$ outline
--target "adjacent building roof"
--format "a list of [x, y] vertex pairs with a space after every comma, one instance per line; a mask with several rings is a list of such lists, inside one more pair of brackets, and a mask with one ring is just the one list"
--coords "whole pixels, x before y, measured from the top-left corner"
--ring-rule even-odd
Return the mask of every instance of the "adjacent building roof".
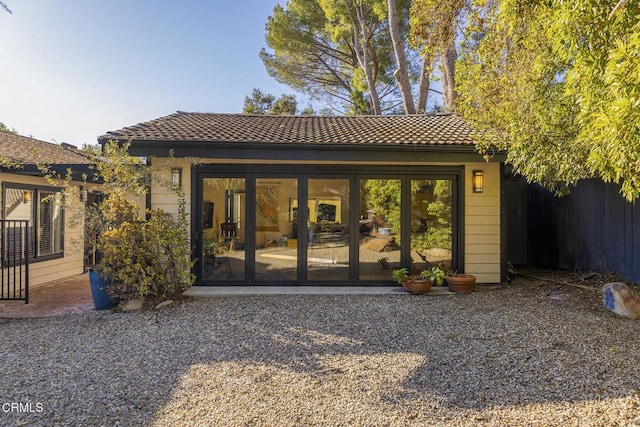
[[397, 144], [418, 145], [473, 146], [471, 128], [459, 117], [453, 114], [385, 116], [280, 116], [202, 113], [179, 111], [173, 114], [118, 130], [109, 132], [99, 138], [100, 143], [110, 140], [126, 140], [155, 142], [207, 142], [280, 144], [349, 145], [356, 144], [379, 145]]
[[12, 163], [23, 165], [84, 165], [95, 164], [91, 157], [83, 153], [73, 149], [27, 137], [8, 132], [0, 131], [0, 157], [4, 158]]

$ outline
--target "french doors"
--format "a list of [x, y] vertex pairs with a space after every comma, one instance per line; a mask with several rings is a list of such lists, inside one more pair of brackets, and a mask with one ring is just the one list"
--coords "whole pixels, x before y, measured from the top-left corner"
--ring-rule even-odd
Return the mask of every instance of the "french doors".
[[461, 185], [462, 167], [444, 171], [415, 173], [368, 173], [364, 170], [349, 175], [333, 173], [262, 173], [228, 174], [204, 170], [194, 174], [197, 193], [193, 202], [197, 209], [192, 215], [197, 283], [209, 285], [239, 284], [318, 285], [366, 285], [389, 284], [391, 268], [406, 267], [418, 272], [430, 264], [442, 263], [448, 268], [457, 269], [462, 261], [461, 247], [462, 227]]

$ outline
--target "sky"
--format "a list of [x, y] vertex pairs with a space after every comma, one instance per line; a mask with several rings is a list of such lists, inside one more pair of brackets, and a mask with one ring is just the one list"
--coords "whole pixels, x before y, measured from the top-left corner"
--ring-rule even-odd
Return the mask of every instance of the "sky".
[[[97, 137], [107, 132], [167, 115], [179, 110], [224, 113], [241, 113], [245, 96], [255, 88], [277, 95], [294, 92], [269, 76], [259, 56], [260, 49], [265, 47], [265, 24], [275, 5], [285, 1], [269, 0], [183, 0], [179, 1], [151, 0], [2, 0], [14, 13], [0, 12], [0, 122], [24, 135], [49, 142], [68, 143], [78, 146], [97, 143]], [[307, 106], [308, 98], [297, 93], [299, 110]]]

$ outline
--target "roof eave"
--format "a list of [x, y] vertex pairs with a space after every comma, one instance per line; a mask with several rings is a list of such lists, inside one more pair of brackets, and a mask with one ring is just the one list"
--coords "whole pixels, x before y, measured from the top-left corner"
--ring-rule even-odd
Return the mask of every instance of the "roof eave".
[[[231, 142], [191, 141], [178, 140], [167, 141], [126, 139], [131, 142], [130, 153], [137, 156], [176, 157], [224, 158], [303, 161], [322, 160], [338, 160], [342, 161], [355, 160], [422, 161], [484, 161], [482, 155], [476, 151], [474, 146], [459, 144], [444, 144], [386, 143], [382, 144], [370, 143], [311, 144], [297, 143]], [[492, 161], [504, 161], [505, 157], [504, 153], [499, 152], [493, 156]], [[384, 152], [384, 159], [379, 157]]]

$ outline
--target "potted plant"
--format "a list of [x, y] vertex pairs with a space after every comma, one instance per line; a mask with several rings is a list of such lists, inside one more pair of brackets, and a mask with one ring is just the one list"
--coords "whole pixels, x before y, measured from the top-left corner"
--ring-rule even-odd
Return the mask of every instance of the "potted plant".
[[450, 291], [458, 293], [468, 293], [472, 292], [475, 288], [476, 281], [476, 277], [472, 275], [461, 273], [451, 273], [446, 276], [446, 281], [448, 285]]
[[435, 286], [443, 286], [447, 275], [446, 271], [442, 268], [438, 266], [434, 266], [430, 269], [424, 270], [420, 273], [421, 277], [428, 278], [432, 280]]
[[86, 207], [84, 224], [85, 228], [84, 234], [85, 238], [85, 247], [90, 247], [95, 253], [95, 265], [88, 268], [89, 276], [89, 280], [93, 302], [96, 310], [105, 310], [110, 309], [118, 304], [118, 300], [110, 294], [109, 290], [111, 283], [109, 279], [103, 276], [101, 271], [102, 251], [98, 249], [99, 243], [99, 236], [108, 229], [110, 225], [103, 212], [102, 204], [94, 204]]
[[110, 281], [101, 276], [100, 271], [95, 267], [89, 267], [89, 279], [94, 306], [96, 310], [105, 310], [113, 308], [117, 304], [117, 300], [110, 295], [109, 292]]
[[402, 285], [407, 292], [415, 294], [423, 294], [428, 292], [431, 288], [433, 284], [433, 280], [427, 275], [423, 275], [424, 271], [419, 275], [408, 275], [408, 268], [400, 268], [392, 271], [392, 278], [397, 283]]
[[101, 291], [106, 290], [112, 301], [125, 305], [129, 300], [145, 298], [150, 304], [178, 298], [193, 282], [191, 271], [193, 263], [190, 259], [190, 244], [184, 191], [160, 180], [160, 184], [175, 191], [179, 203], [176, 218], [158, 209], [146, 211], [146, 220], [141, 217], [141, 207], [131, 199], [143, 195], [150, 184], [152, 174], [150, 167], [145, 167], [139, 159], [127, 155], [128, 144], [120, 145], [110, 142], [103, 147], [103, 155], [108, 161], [98, 162], [97, 169], [104, 198], [95, 208], [96, 214], [91, 225], [97, 232], [97, 248], [100, 254], [98, 264], [90, 278], [93, 287], [93, 278]]

